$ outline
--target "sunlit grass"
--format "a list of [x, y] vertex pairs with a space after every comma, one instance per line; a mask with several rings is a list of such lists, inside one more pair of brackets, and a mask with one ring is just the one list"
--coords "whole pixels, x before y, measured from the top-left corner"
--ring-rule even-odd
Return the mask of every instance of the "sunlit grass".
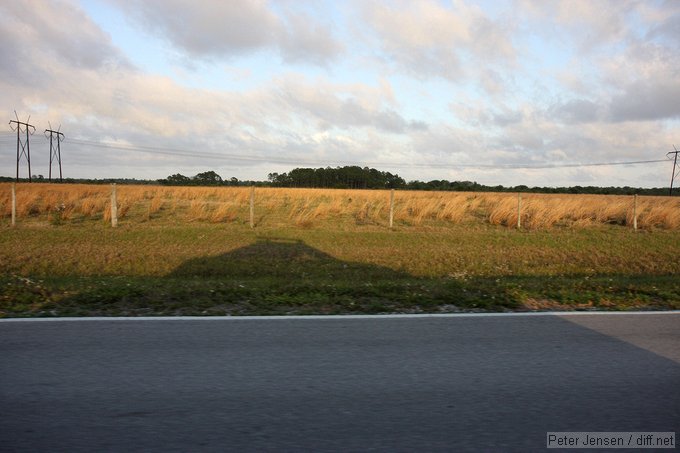
[[[305, 228], [326, 227], [330, 224], [344, 228], [371, 225], [387, 226], [389, 222], [389, 191], [311, 189], [256, 188], [255, 193], [255, 221], [260, 226], [291, 226]], [[190, 222], [249, 223], [249, 187], [197, 187], [119, 186], [117, 190], [118, 217], [121, 222], [131, 224], [153, 221], [157, 223]], [[395, 227], [430, 226], [468, 224], [489, 224], [515, 228], [518, 218], [518, 199], [517, 194], [396, 191], [393, 206]], [[634, 198], [630, 196], [543, 194], [522, 194], [520, 223], [524, 229], [582, 228], [608, 224], [632, 227], [634, 214]], [[24, 221], [63, 223], [97, 220], [110, 221], [110, 186], [91, 185], [19, 184], [17, 188], [17, 217]], [[637, 199], [637, 224], [640, 229], [680, 229], [680, 198], [642, 196]], [[0, 218], [7, 220], [11, 213], [10, 184], [0, 184]]]
[[581, 195], [522, 195], [522, 229], [516, 230], [518, 195], [434, 192], [395, 192], [394, 228], [389, 229], [389, 191], [328, 190], [256, 188], [255, 193], [255, 229], [249, 225], [249, 188], [183, 188], [152, 186], [118, 186], [119, 227], [110, 227], [110, 186], [24, 184], [17, 186], [19, 216], [16, 227], [10, 227], [10, 185], [0, 185], [0, 316], [104, 315], [443, 312], [464, 310], [651, 309], [680, 309], [680, 234], [677, 197], [638, 197], [638, 232], [631, 229], [634, 197]]

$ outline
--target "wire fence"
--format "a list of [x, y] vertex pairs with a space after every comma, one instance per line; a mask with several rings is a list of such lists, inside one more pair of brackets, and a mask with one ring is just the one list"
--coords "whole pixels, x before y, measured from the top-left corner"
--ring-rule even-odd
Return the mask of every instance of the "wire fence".
[[145, 224], [219, 223], [227, 225], [245, 225], [255, 228], [275, 227], [332, 228], [371, 226], [393, 229], [455, 225], [491, 225], [524, 230], [555, 228], [581, 228], [606, 225], [648, 230], [659, 229], [680, 230], [680, 198], [653, 196], [488, 193], [381, 190], [261, 188], [249, 187], [169, 187], [163, 186], [52, 184], [41, 183], [25, 184], [1, 183], [0, 188], [0, 221], [13, 226], [44, 224], [56, 226], [99, 223], [115, 227], [123, 225], [133, 228]]

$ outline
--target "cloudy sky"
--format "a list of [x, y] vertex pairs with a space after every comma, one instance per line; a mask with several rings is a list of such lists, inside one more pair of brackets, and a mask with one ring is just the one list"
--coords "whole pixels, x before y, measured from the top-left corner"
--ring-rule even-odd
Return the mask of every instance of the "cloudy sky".
[[[598, 185], [667, 187], [672, 167], [665, 154], [680, 144], [680, 1], [577, 0], [395, 1], [339, 0], [26, 0], [0, 2], [0, 105], [7, 125], [0, 129], [0, 176], [15, 176], [16, 136], [8, 123], [15, 115], [37, 127], [31, 139], [32, 174], [48, 174], [49, 144], [42, 131], [60, 126], [66, 137], [61, 149], [65, 177], [131, 177], [151, 179], [214, 170], [225, 178], [265, 180], [269, 172], [284, 172], [296, 167], [359, 165], [397, 173], [408, 180], [469, 180], [491, 185]], [[588, 165], [663, 160], [629, 165]]]

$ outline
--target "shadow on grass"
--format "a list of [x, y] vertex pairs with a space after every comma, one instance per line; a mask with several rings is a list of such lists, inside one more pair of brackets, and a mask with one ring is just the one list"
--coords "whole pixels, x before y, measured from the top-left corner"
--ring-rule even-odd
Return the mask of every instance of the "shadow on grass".
[[255, 243], [221, 255], [189, 259], [164, 277], [75, 277], [57, 282], [45, 282], [39, 291], [22, 281], [17, 281], [10, 297], [14, 302], [0, 305], [0, 315], [58, 316], [227, 315], [406, 313], [457, 311], [463, 309], [504, 308], [505, 304], [498, 300], [486, 299], [464, 289], [459, 282], [448, 279], [425, 279], [377, 265], [342, 261], [299, 240], [260, 237]]
[[[370, 264], [342, 261], [299, 240], [272, 238], [260, 238], [257, 242], [222, 255], [187, 260], [166, 277], [171, 280], [184, 282], [185, 287], [194, 287], [193, 300], [208, 299], [229, 303], [228, 307], [223, 304], [211, 307], [206, 314], [312, 314], [353, 313], [420, 312], [422, 305], [432, 305], [433, 301], [429, 294], [433, 283], [386, 267]], [[443, 303], [440, 290], [436, 304], [452, 303], [449, 299]]]
[[163, 277], [78, 277], [47, 279], [38, 282], [20, 277], [0, 278], [0, 316], [144, 316], [167, 315], [235, 315], [429, 313], [468, 311], [551, 310], [572, 309], [641, 309], [680, 308], [680, 286], [674, 276], [644, 276], [628, 275], [606, 276], [479, 276], [464, 278], [420, 278], [382, 266], [342, 261], [299, 240], [260, 238], [254, 243], [222, 255], [190, 259]]
[[207, 278], [248, 279], [252, 278], [265, 279], [283, 279], [287, 281], [316, 280], [356, 280], [368, 282], [373, 280], [400, 279], [411, 277], [407, 274], [384, 267], [362, 263], [345, 262], [310, 246], [300, 240], [273, 238], [259, 238], [255, 243], [218, 256], [197, 258], [189, 260], [177, 267], [168, 277], [175, 278]]

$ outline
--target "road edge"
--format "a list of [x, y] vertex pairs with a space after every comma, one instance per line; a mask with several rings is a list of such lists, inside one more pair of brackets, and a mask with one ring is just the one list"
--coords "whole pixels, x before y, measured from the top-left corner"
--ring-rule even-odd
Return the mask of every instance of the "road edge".
[[663, 311], [562, 311], [483, 313], [448, 313], [418, 314], [385, 314], [363, 315], [280, 315], [274, 316], [270, 315], [260, 316], [148, 316], [126, 317], [117, 316], [107, 317], [49, 317], [37, 318], [33, 317], [19, 318], [0, 318], [0, 323], [29, 322], [82, 322], [105, 321], [222, 321], [226, 320], [233, 321], [256, 320], [336, 320], [359, 319], [411, 319], [450, 318], [483, 317], [525, 317], [548, 316], [593, 316], [610, 315], [614, 316], [629, 315], [641, 316], [650, 315], [680, 315], [680, 310], [665, 310]]

